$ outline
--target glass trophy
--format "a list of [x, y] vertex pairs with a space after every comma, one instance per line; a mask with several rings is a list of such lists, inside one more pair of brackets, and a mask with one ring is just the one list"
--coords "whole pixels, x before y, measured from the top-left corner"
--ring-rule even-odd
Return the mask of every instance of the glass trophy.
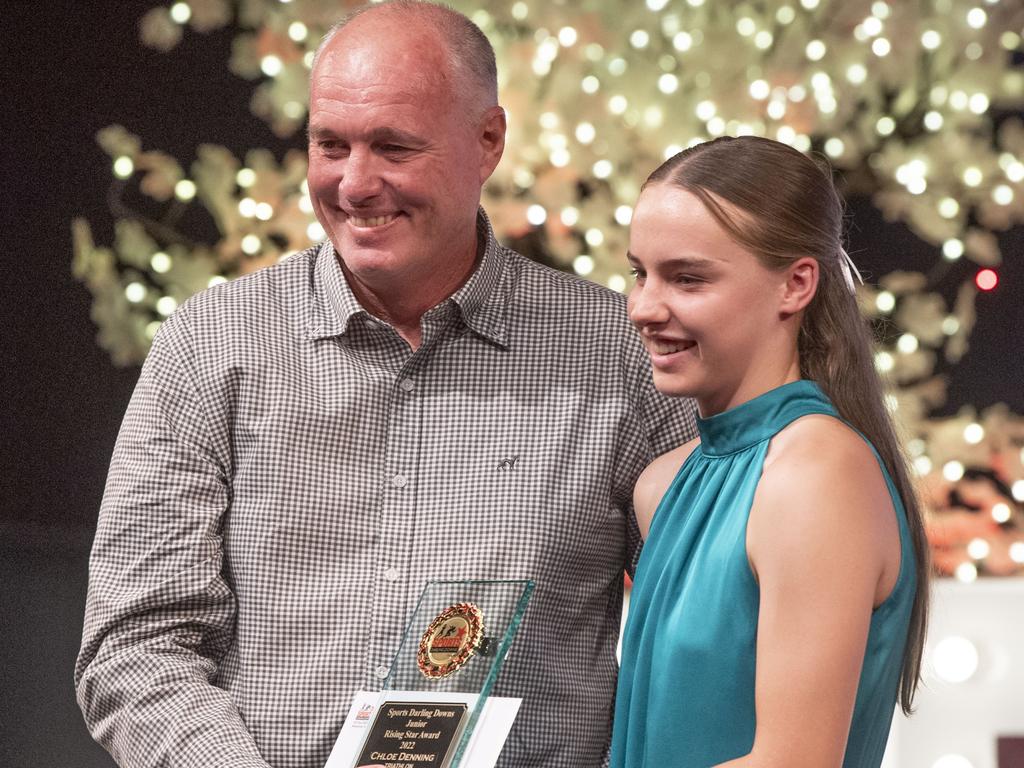
[[[535, 585], [531, 580], [429, 581], [421, 594], [381, 692], [374, 693], [376, 705], [354, 703], [341, 738], [347, 738], [355, 755], [355, 762], [338, 761], [339, 768], [359, 768], [367, 766], [390, 768], [460, 768], [470, 751], [476, 752], [472, 737], [486, 711], [485, 719], [501, 719], [486, 704], [524, 615]], [[499, 744], [490, 746], [495, 760], [505, 738], [501, 735]], [[504, 730], [505, 737], [518, 707], [518, 699]], [[365, 722], [356, 732], [349, 727], [362, 716]]]

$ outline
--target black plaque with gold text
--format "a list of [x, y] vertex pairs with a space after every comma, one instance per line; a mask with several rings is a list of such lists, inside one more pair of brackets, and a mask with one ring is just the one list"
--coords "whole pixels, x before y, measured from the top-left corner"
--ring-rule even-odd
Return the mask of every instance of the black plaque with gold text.
[[467, 711], [467, 705], [460, 703], [388, 702], [382, 705], [371, 727], [356, 766], [382, 766], [386, 768], [445, 768], [452, 754]]

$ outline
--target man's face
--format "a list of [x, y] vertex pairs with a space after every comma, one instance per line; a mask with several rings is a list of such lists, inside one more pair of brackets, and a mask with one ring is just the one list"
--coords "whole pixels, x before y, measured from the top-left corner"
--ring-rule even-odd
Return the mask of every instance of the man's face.
[[501, 155], [481, 120], [471, 120], [456, 92], [449, 65], [434, 38], [390, 20], [369, 18], [342, 29], [323, 52], [311, 80], [308, 186], [315, 214], [339, 253], [355, 289], [362, 287], [379, 296], [391, 290], [426, 290], [450, 280], [453, 273], [467, 274], [475, 257], [475, 224], [481, 186]]

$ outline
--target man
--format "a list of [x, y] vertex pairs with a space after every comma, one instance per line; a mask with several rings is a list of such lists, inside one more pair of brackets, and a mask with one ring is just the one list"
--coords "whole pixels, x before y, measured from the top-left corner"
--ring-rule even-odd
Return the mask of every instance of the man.
[[630, 501], [634, 480], [648, 460], [691, 436], [693, 414], [654, 393], [646, 357], [628, 324], [622, 298], [597, 286], [545, 269], [498, 245], [479, 206], [480, 191], [504, 150], [505, 117], [497, 103], [493, 54], [483, 34], [465, 18], [439, 6], [398, 1], [365, 9], [330, 34], [318, 51], [311, 79], [308, 190], [329, 240], [281, 264], [195, 296], [162, 326], [147, 360], [115, 449], [92, 557], [85, 633], [76, 676], [80, 703], [94, 735], [124, 766], [161, 765], [320, 768], [331, 749], [355, 690], [380, 688], [419, 593], [428, 579], [531, 578], [539, 585], [495, 693], [525, 700], [499, 764], [510, 767], [599, 765], [608, 743], [623, 569], [634, 564], [639, 541]]

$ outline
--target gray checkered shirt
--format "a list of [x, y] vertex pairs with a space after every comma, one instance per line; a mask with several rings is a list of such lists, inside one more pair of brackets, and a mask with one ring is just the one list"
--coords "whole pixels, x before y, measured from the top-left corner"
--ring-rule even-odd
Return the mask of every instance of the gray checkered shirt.
[[510, 768], [600, 766], [609, 742], [623, 569], [633, 569], [640, 543], [630, 501], [633, 483], [650, 458], [694, 436], [691, 404], [661, 397], [652, 387], [647, 357], [628, 322], [622, 296], [596, 285], [542, 267], [497, 244], [482, 213], [483, 258], [470, 281], [423, 316], [421, 347], [413, 352], [391, 327], [365, 313], [349, 288], [329, 242], [272, 267], [206, 291], [187, 301], [160, 329], [129, 405], [112, 460], [92, 554], [83, 643], [76, 670], [77, 696], [93, 735], [125, 766], [320, 768], [325, 763], [356, 689], [379, 689], [421, 589], [428, 579], [533, 578], [538, 587], [494, 694], [525, 698], [498, 765]]

